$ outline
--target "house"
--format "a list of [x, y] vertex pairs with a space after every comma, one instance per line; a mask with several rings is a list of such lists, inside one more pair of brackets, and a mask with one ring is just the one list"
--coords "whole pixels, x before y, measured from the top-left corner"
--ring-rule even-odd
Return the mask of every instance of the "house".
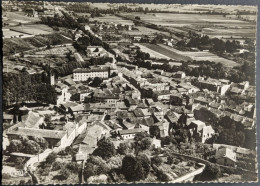
[[213, 126], [205, 126], [207, 125], [203, 122], [199, 120], [194, 120], [189, 124], [188, 128], [195, 139], [197, 141], [203, 143], [205, 143], [206, 140], [211, 138], [215, 132], [213, 128], [211, 127]]
[[10, 114], [3, 113], [3, 123], [13, 124], [12, 123], [13, 119], [14, 116]]
[[211, 138], [215, 132], [213, 128], [211, 127], [213, 126], [205, 126], [207, 127], [203, 127], [202, 131], [201, 142], [204, 143], [205, 143], [206, 140]]
[[56, 104], [59, 105], [60, 105], [69, 101], [71, 97], [71, 94], [68, 90], [68, 86], [62, 83], [57, 83], [56, 86], [55, 90], [57, 94], [57, 99]]
[[152, 140], [152, 141], [151, 145], [155, 147], [153, 148], [161, 148], [161, 140], [160, 139], [156, 139], [155, 136]]
[[132, 139], [134, 139], [135, 135], [142, 132], [144, 132], [146, 131], [140, 128], [136, 128], [132, 129], [122, 130], [118, 131], [119, 135], [125, 140]]
[[182, 79], [186, 77], [186, 76], [185, 72], [181, 71], [176, 72], [173, 76], [174, 78], [178, 78]]
[[217, 149], [216, 153], [216, 157], [215, 158], [217, 163], [221, 165], [228, 166], [230, 166], [235, 167], [236, 165], [236, 154], [233, 150], [226, 147], [219, 147], [221, 148]]
[[241, 90], [246, 90], [249, 86], [249, 82], [248, 81], [244, 81], [238, 84], [238, 88], [243, 89]]

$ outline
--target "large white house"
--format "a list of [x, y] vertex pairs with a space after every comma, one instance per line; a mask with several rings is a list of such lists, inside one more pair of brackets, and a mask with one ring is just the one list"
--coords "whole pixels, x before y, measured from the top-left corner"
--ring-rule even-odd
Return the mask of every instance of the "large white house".
[[110, 74], [110, 69], [106, 67], [101, 68], [101, 67], [97, 68], [94, 68], [90, 69], [84, 68], [80, 68], [73, 70], [73, 80], [76, 81], [86, 81], [89, 79], [87, 78], [92, 78], [92, 79], [96, 77], [103, 78], [101, 79], [105, 79], [109, 78]]

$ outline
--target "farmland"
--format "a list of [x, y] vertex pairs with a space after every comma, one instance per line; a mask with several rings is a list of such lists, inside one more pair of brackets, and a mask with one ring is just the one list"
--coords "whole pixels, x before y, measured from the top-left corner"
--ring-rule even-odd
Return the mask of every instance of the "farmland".
[[186, 61], [191, 60], [191, 58], [187, 56], [180, 54], [172, 50], [170, 50], [166, 48], [162, 47], [158, 45], [153, 44], [143, 43], [142, 45], [153, 51], [157, 51], [159, 54], [168, 57], [165, 59], [173, 59], [177, 61]]
[[54, 33], [54, 34], [39, 36], [37, 36], [29, 38], [13, 38], [9, 39], [9, 38], [3, 40], [3, 53], [6, 55], [13, 54], [19, 52], [23, 52], [27, 50], [30, 50], [49, 45], [56, 45], [60, 44], [71, 43], [71, 40], [65, 38], [60, 35], [61, 34]]
[[238, 65], [236, 62], [223, 58], [209, 52], [203, 51], [198, 52], [180, 51], [175, 49], [171, 47], [166, 46], [161, 44], [158, 45], [163, 48], [165, 48], [164, 49], [177, 54], [183, 56], [189, 57], [191, 60], [204, 61], [211, 61], [217, 63], [222, 63], [224, 66], [231, 67]]
[[169, 57], [158, 52], [150, 48], [143, 44], [141, 44], [135, 43], [134, 45], [138, 46], [142, 52], [148, 53], [150, 54], [150, 58], [157, 59], [170, 59]]
[[40, 21], [40, 19], [36, 17], [29, 17], [24, 14], [25, 13], [19, 12], [7, 12], [3, 13], [3, 23], [5, 23], [11, 25], [18, 25], [20, 23], [33, 23], [39, 21]]
[[238, 65], [236, 62], [223, 58], [209, 52], [203, 51], [198, 52], [180, 51], [171, 47], [161, 44], [156, 45], [154, 44], [145, 43], [139, 44], [135, 43], [135, 45], [140, 47], [141, 51], [148, 53], [149, 53], [151, 58], [161, 59], [165, 59], [169, 60], [172, 59], [176, 61], [190, 61], [194, 60], [199, 61], [209, 61], [217, 63], [220, 63], [227, 67], [232, 67]]
[[104, 23], [102, 22], [109, 23], [107, 22], [112, 23], [118, 24], [129, 25], [134, 25], [134, 23], [132, 21], [123, 19], [119, 17], [111, 15], [107, 15], [100, 17], [90, 18], [90, 21], [98, 21]]
[[137, 35], [151, 35], [156, 33], [160, 33], [168, 36], [171, 35], [167, 32], [163, 32], [153, 29], [141, 26], [136, 26], [136, 28], [135, 26], [136, 30], [126, 31], [124, 31], [124, 33], [130, 35], [130, 36]]
[[222, 15], [196, 14], [187, 14], [165, 13], [146, 13], [148, 14], [141, 13], [131, 14], [125, 13], [121, 15], [128, 16], [132, 18], [139, 16], [143, 21], [157, 25], [165, 27], [175, 32], [182, 32], [186, 33], [190, 30], [195, 31], [200, 34], [206, 34], [212, 37], [216, 37], [214, 36], [221, 37], [229, 38], [244, 37], [255, 38], [255, 32], [256, 24], [254, 23], [235, 19], [227, 18]]
[[55, 47], [50, 49], [39, 51], [34, 54], [38, 55], [64, 55], [69, 52], [71, 51], [73, 54], [75, 51], [75, 50], [73, 46], [72, 45], [70, 46], [65, 46]]

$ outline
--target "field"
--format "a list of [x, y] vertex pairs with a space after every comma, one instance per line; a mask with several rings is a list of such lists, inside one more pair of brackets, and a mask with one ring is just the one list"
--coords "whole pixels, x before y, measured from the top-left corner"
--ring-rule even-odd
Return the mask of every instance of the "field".
[[140, 43], [135, 43], [135, 45], [140, 47], [141, 51], [148, 53], [149, 53], [151, 58], [160, 59], [171, 59], [177, 61], [191, 61], [195, 60], [200, 61], [209, 61], [217, 63], [222, 63], [224, 66], [229, 67], [233, 67], [239, 64], [236, 63], [236, 62], [223, 58], [209, 52], [201, 52], [203, 51], [198, 52], [180, 51], [171, 47], [161, 44], [156, 45], [154, 44], [144, 43], [138, 44]]
[[177, 61], [184, 61], [193, 60], [190, 57], [180, 54], [172, 50], [170, 50], [166, 48], [162, 47], [158, 45], [146, 43], [141, 44], [151, 50], [156, 51], [162, 55], [167, 57], [167, 59], [173, 59]]
[[141, 26], [136, 26], [135, 28], [139, 29], [138, 30], [124, 31], [124, 33], [130, 35], [130, 36], [139, 35], [152, 35], [156, 33], [159, 33], [169, 36], [171, 35], [167, 32], [163, 32], [153, 29]]
[[73, 46], [68, 46], [64, 47], [57, 47], [45, 50], [39, 51], [34, 54], [38, 55], [64, 55], [70, 51], [73, 53], [75, 52], [75, 50]]
[[4, 18], [3, 21], [5, 23], [17, 24], [22, 23], [31, 23], [35, 22], [40, 21], [40, 19], [36, 17], [30, 17], [26, 16], [23, 12], [3, 12], [2, 14]]
[[138, 46], [139, 48], [140, 46], [141, 51], [145, 52], [150, 54], [150, 58], [157, 59], [170, 59], [169, 57], [158, 52], [154, 50], [149, 48], [143, 44], [134, 43], [134, 45]]
[[9, 29], [11, 29], [18, 32], [25, 33], [31, 35], [38, 35], [42, 34], [45, 35], [49, 34], [53, 32], [53, 29], [47, 26], [48, 25], [38, 24], [31, 24], [33, 25], [28, 25], [12, 27]]
[[184, 56], [188, 57], [193, 60], [202, 61], [211, 61], [217, 63], [222, 63], [224, 66], [229, 67], [233, 67], [239, 65], [236, 62], [223, 58], [209, 52], [205, 52], [201, 51], [200, 52], [196, 52], [180, 51], [175, 49], [171, 47], [166, 46], [161, 44], [159, 44], [159, 46], [167, 50], [182, 56]]
[[[206, 34], [212, 37], [216, 36], [220, 37], [224, 36], [225, 38], [230, 37], [236, 38], [243, 37], [255, 38], [256, 28], [256, 24], [251, 22], [228, 18], [221, 15], [197, 14], [187, 14], [165, 13], [146, 13], [148, 14], [140, 13], [131, 14], [127, 13], [121, 15], [125, 15], [133, 18], [138, 15], [143, 21], [154, 24], [166, 27], [174, 32], [182, 32], [186, 33], [190, 30], [196, 31], [199, 34]], [[253, 15], [250, 15], [252, 20], [257, 17]]]
[[28, 37], [32, 36], [28, 34], [23, 34], [20, 32], [15, 31], [7, 29], [2, 29], [3, 33], [3, 38], [7, 38], [18, 37], [21, 35], [23, 35], [24, 37]]
[[54, 33], [54, 34], [39, 36], [32, 37], [28, 38], [8, 38], [3, 40], [3, 54], [6, 55], [13, 54], [19, 52], [35, 49], [49, 45], [54, 45], [71, 43], [72, 41], [61, 36], [60, 34]]
[[102, 22], [109, 23], [113, 24], [112, 23], [118, 24], [129, 25], [134, 25], [134, 23], [132, 21], [123, 19], [119, 17], [111, 15], [105, 15], [102, 17], [97, 17], [88, 19], [91, 21], [97, 21]]
[[[254, 6], [239, 6], [215, 5], [195, 5], [197, 4], [192, 5], [170, 4], [157, 4], [151, 3], [141, 4], [137, 3], [131, 4], [133, 3], [128, 3], [127, 6], [129, 8], [133, 8], [133, 9], [141, 7], [144, 9], [146, 8], [151, 9], [159, 10], [167, 12], [189, 13], [200, 13], [207, 12], [213, 9], [218, 12], [228, 13], [232, 13], [235, 14], [238, 10], [241, 11], [247, 10], [256, 12], [258, 7]], [[94, 8], [96, 7], [100, 9], [115, 8], [116, 8], [121, 5], [121, 6], [124, 4], [116, 3], [91, 3], [90, 6]]]

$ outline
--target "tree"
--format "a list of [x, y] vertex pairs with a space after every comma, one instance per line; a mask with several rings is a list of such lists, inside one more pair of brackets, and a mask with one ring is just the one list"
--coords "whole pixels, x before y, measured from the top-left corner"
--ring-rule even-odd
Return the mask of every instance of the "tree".
[[122, 161], [122, 168], [121, 170], [125, 177], [128, 181], [137, 181], [145, 179], [148, 175], [150, 170], [150, 159], [144, 154], [138, 155], [137, 157], [133, 157], [135, 156], [129, 154], [124, 157]]
[[153, 165], [160, 166], [161, 165], [163, 161], [162, 158], [157, 155], [151, 158], [151, 164]]
[[142, 150], [146, 150], [150, 148], [152, 143], [151, 140], [151, 138], [149, 137], [145, 137], [147, 138], [142, 139], [139, 144], [140, 144], [140, 147]]
[[78, 163], [74, 162], [71, 162], [67, 163], [65, 167], [72, 172], [76, 174], [77, 173], [78, 173], [80, 169], [79, 165], [80, 166]]
[[122, 172], [127, 180], [130, 181], [136, 181], [136, 158], [132, 155], [127, 155], [123, 158], [122, 163]]
[[103, 81], [101, 78], [97, 77], [95, 77], [91, 84], [91, 86], [95, 87], [99, 87], [100, 85]]
[[53, 152], [51, 153], [47, 156], [47, 157], [45, 161], [47, 162], [45, 163], [52, 164], [54, 161], [55, 163], [56, 157], [57, 159], [57, 154]]
[[35, 136], [31, 139], [40, 145], [41, 149], [45, 150], [46, 149], [48, 148], [48, 143], [45, 138], [39, 136]]
[[153, 137], [159, 138], [160, 136], [160, 130], [158, 126], [154, 125], [153, 125], [149, 128], [149, 132], [152, 138]]
[[59, 173], [59, 176], [56, 177], [60, 180], [66, 180], [71, 174], [71, 173], [68, 169], [64, 168], [65, 169], [61, 169]]
[[127, 153], [128, 147], [126, 143], [120, 143], [117, 149], [117, 152], [122, 155], [128, 154]]
[[42, 150], [39, 144], [36, 142], [32, 140], [27, 141], [24, 145], [24, 149], [22, 150], [24, 153], [31, 154], [36, 154], [40, 152]]
[[203, 172], [202, 173], [201, 178], [204, 182], [204, 180], [207, 181], [214, 180], [218, 178], [221, 174], [221, 171], [219, 166], [215, 164], [211, 163], [210, 164], [206, 164], [206, 166]]
[[103, 137], [100, 141], [99, 140], [97, 144], [98, 148], [94, 150], [93, 155], [102, 157], [104, 159], [108, 159], [116, 154], [116, 150], [113, 143], [108, 139], [104, 137], [104, 139]]
[[149, 137], [149, 134], [145, 132], [139, 132], [141, 133], [137, 133], [135, 136], [134, 140], [137, 142], [142, 140], [143, 138], [148, 137]]
[[10, 153], [15, 152], [21, 152], [22, 148], [23, 150], [23, 145], [21, 140], [15, 140], [15, 139], [11, 141], [9, 145], [6, 150]]
[[170, 155], [168, 155], [167, 158], [167, 162], [169, 165], [173, 164], [174, 160], [174, 156]]

